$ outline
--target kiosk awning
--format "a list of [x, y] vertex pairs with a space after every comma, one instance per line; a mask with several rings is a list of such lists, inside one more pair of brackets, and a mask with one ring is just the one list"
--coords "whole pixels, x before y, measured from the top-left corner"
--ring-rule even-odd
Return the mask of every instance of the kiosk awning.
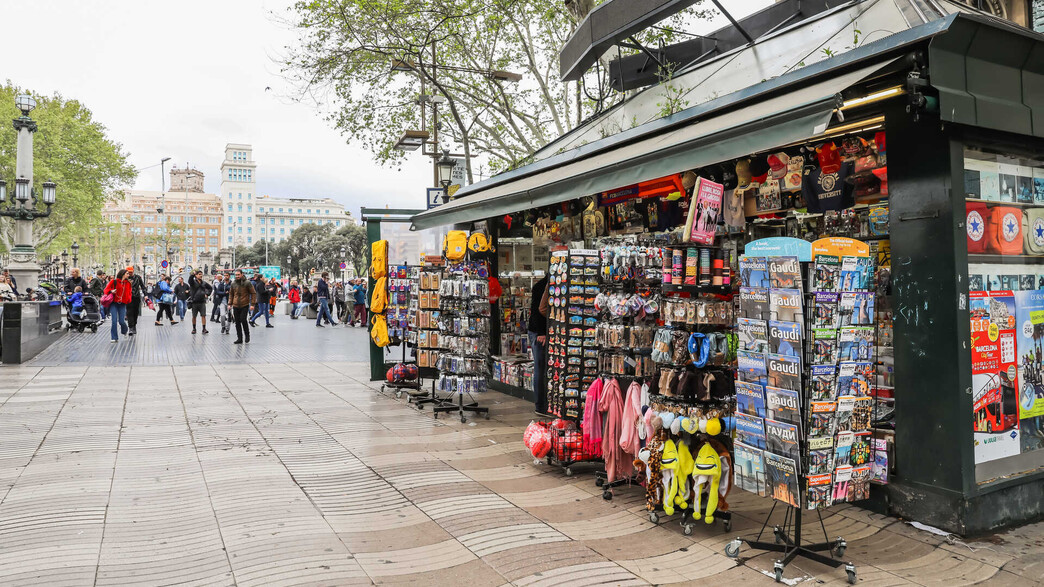
[[839, 103], [839, 93], [894, 61], [889, 59], [758, 102], [578, 160], [475, 191], [466, 196], [413, 217], [413, 228], [419, 229], [478, 220], [557, 203], [751, 154], [813, 137], [826, 129]]

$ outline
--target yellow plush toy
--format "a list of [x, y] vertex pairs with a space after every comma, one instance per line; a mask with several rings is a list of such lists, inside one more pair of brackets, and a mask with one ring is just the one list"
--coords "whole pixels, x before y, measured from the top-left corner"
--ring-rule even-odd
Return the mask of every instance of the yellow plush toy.
[[682, 442], [677, 442], [678, 462], [678, 466], [676, 471], [677, 483], [677, 495], [675, 499], [675, 503], [679, 508], [683, 510], [687, 508], [690, 497], [689, 478], [693, 471], [694, 467], [694, 461], [690, 451], [686, 443]]
[[707, 498], [705, 522], [710, 525], [714, 520], [713, 515], [718, 506], [719, 490], [722, 474], [722, 463], [717, 451], [708, 443], [704, 443], [699, 450], [696, 457], [692, 474], [694, 482], [694, 507], [693, 518], [698, 521], [701, 517], [701, 506], [702, 494], [705, 488], [708, 494]]
[[678, 451], [676, 445], [673, 440], [668, 439], [664, 442], [662, 454], [660, 462], [660, 468], [664, 490], [663, 500], [662, 503], [664, 512], [668, 515], [673, 515], [674, 511], [674, 502], [678, 487], [678, 478], [677, 474], [678, 464]]

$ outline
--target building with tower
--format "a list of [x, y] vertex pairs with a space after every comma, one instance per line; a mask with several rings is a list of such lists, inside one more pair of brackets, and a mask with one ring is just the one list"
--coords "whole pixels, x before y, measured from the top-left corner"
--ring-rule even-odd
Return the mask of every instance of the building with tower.
[[240, 245], [251, 246], [259, 235], [255, 222], [256, 166], [252, 156], [252, 145], [230, 143], [225, 146], [224, 159], [221, 166], [221, 185], [219, 193], [223, 215], [223, 247], [234, 247]]

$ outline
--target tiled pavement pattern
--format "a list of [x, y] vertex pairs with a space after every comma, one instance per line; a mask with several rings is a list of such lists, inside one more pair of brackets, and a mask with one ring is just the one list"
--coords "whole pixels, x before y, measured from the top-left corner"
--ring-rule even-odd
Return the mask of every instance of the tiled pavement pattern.
[[[744, 550], [738, 562], [722, 555], [731, 536], [756, 531], [771, 502], [738, 491], [730, 497], [735, 523], [732, 533], [701, 525], [687, 538], [676, 523], [650, 524], [644, 512], [640, 488], [618, 488], [614, 500], [605, 502], [588, 471], [569, 477], [528, 457], [519, 439], [532, 414], [530, 404], [492, 392], [481, 399], [492, 408], [492, 418], [462, 425], [456, 418], [439, 419], [375, 391], [366, 378], [366, 365], [355, 362], [299, 362], [185, 366], [30, 366], [0, 367], [0, 585], [252, 585], [408, 583], [475, 587], [509, 585], [773, 584], [765, 574], [776, 556]], [[983, 541], [953, 544], [895, 520], [843, 505], [830, 510], [824, 521], [831, 536], [845, 535], [862, 585], [936, 584], [1033, 585], [1044, 580], [1044, 524], [1031, 525]], [[787, 568], [787, 578], [843, 584], [844, 572], [800, 560]]]

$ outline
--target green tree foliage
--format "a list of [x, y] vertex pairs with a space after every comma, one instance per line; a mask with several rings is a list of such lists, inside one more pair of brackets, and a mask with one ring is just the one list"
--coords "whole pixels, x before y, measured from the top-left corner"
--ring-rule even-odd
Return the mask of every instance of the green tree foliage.
[[[78, 101], [57, 95], [51, 96], [34, 95], [38, 105], [30, 116], [39, 124], [34, 140], [34, 185], [38, 190], [43, 181], [57, 182], [57, 202], [50, 217], [34, 221], [33, 227], [40, 252], [49, 254], [66, 249], [75, 239], [84, 244], [94, 241], [102, 220], [101, 210], [106, 199], [115, 195], [135, 181], [136, 172], [130, 164], [121, 144], [108, 137], [106, 128], [93, 118], [91, 111]], [[8, 81], [0, 89], [0, 164], [0, 176], [13, 186], [16, 160], [16, 133], [9, 121], [21, 115], [14, 103], [15, 95], [27, 92]], [[0, 245], [9, 250], [13, 245], [14, 222], [0, 217]]]
[[368, 247], [367, 240], [366, 229], [362, 226], [350, 223], [337, 230], [337, 234], [347, 239], [350, 263], [355, 269], [356, 275], [362, 275], [366, 271]]

